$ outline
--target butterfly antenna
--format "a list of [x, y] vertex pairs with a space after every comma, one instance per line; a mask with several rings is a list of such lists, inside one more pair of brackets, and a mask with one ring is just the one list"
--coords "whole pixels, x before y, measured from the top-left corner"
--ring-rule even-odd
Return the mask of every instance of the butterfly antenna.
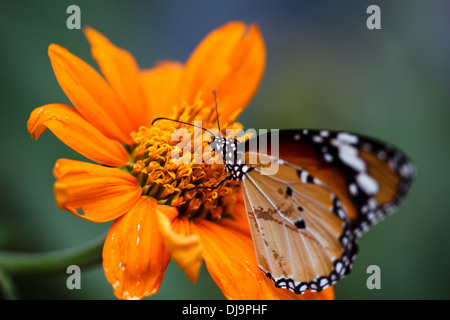
[[158, 117], [153, 120], [151, 124], [153, 125], [156, 121], [163, 120], [171, 121], [187, 125], [202, 129], [203, 130], [207, 132], [213, 136], [215, 136], [212, 132], [207, 129], [204, 128], [200, 126], [197, 126], [197, 125], [182, 121], [168, 118], [162, 117]]
[[221, 136], [221, 132], [220, 128], [219, 117], [218, 109], [217, 98], [215, 89], [213, 89], [214, 98], [215, 102], [216, 115], [218, 128], [219, 132], [219, 136]]

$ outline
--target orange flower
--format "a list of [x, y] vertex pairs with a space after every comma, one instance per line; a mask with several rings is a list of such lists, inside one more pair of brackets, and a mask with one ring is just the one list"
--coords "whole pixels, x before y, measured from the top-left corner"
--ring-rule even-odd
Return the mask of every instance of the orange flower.
[[[213, 31], [198, 46], [185, 64], [173, 61], [162, 61], [149, 70], [141, 70], [130, 53], [113, 45], [107, 38], [91, 28], [84, 29], [104, 78], [90, 66], [61, 46], [53, 44], [49, 46], [49, 55], [57, 80], [74, 107], [61, 104], [50, 104], [34, 109], [28, 122], [28, 132], [37, 139], [47, 127], [61, 140], [73, 149], [100, 165], [65, 159], [58, 160], [54, 169], [56, 180], [54, 191], [58, 206], [81, 218], [95, 222], [114, 221], [106, 238], [103, 251], [103, 266], [107, 280], [111, 283], [118, 298], [139, 299], [157, 292], [161, 284], [167, 264], [171, 258], [181, 267], [192, 282], [196, 281], [202, 260], [227, 299], [301, 299], [308, 298], [333, 299], [333, 288], [317, 293], [295, 294], [285, 289], [279, 289], [258, 269], [239, 185], [232, 180], [215, 189], [191, 189], [199, 185], [215, 186], [226, 174], [222, 164], [194, 164], [195, 152], [186, 164], [172, 160], [171, 155], [178, 141], [171, 141], [171, 134], [180, 124], [168, 121], [161, 121], [151, 125], [152, 118], [163, 117], [188, 121], [201, 120], [206, 128], [217, 127], [212, 89], [218, 91], [219, 111], [222, 129], [242, 127], [234, 122], [257, 90], [265, 67], [265, 45], [259, 29], [256, 25], [248, 26], [240, 22], [231, 22]], [[186, 127], [192, 134], [194, 128]]]

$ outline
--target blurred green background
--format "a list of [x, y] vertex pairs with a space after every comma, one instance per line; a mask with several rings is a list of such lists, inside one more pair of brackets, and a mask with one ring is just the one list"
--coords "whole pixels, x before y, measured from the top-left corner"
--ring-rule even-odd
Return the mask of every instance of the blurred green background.
[[[388, 141], [398, 146], [413, 159], [419, 173], [409, 196], [398, 212], [376, 226], [360, 240], [360, 251], [351, 274], [335, 286], [336, 299], [450, 299], [447, 287], [450, 283], [449, 231], [450, 223], [449, 169], [450, 35], [449, 18], [450, 4], [447, 0], [347, 1], [213, 1], [209, 0], [171, 1], [30, 1], [3, 1], [0, 8], [1, 153], [0, 162], [0, 250], [40, 252], [80, 245], [107, 231], [110, 224], [97, 224], [84, 221], [58, 209], [54, 203], [52, 167], [58, 158], [83, 159], [47, 131], [37, 142], [29, 136], [25, 126], [30, 113], [35, 107], [54, 102], [69, 103], [55, 79], [47, 54], [48, 44], [57, 42], [97, 68], [90, 54], [88, 44], [80, 30], [68, 30], [66, 8], [73, 3], [81, 7], [81, 25], [89, 25], [103, 33], [115, 44], [132, 52], [143, 69], [162, 59], [186, 60], [193, 49], [208, 32], [226, 22], [237, 19], [260, 24], [267, 46], [267, 70], [258, 93], [239, 120], [247, 128], [323, 128], [353, 131]], [[115, 299], [112, 289], [99, 266], [82, 270], [81, 290], [67, 290], [65, 274], [46, 276], [14, 276], [20, 299]], [[160, 291], [150, 299], [222, 299], [222, 295], [203, 266], [199, 282], [193, 286], [175, 264], [170, 263]], [[367, 267], [374, 264], [381, 267], [381, 290], [370, 290], [366, 288]], [[372, 3], [381, 7], [381, 30], [368, 30], [366, 9]]]

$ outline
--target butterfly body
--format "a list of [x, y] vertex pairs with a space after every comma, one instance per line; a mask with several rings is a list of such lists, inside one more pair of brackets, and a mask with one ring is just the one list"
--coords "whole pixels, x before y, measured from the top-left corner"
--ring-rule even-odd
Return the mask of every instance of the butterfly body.
[[221, 136], [217, 136], [211, 143], [210, 146], [217, 152], [221, 153], [223, 161], [225, 166], [225, 170], [229, 175], [224, 181], [232, 179], [236, 181], [240, 181], [245, 178], [245, 176], [248, 172], [252, 170], [245, 162], [242, 156], [245, 151], [246, 150], [242, 148], [246, 145], [235, 138], [231, 139], [227, 139]]
[[[398, 150], [384, 143], [354, 134], [324, 130], [284, 130], [257, 136], [245, 142], [216, 136], [213, 144], [222, 154], [226, 171], [229, 175], [225, 180], [240, 180], [257, 260], [260, 269], [279, 287], [302, 293], [306, 290], [319, 291], [333, 284], [350, 272], [357, 250], [357, 239], [370, 227], [396, 208], [409, 189], [413, 176], [413, 167], [406, 157]], [[268, 169], [268, 164], [277, 166], [276, 172]], [[266, 148], [259, 147], [264, 140]], [[251, 163], [250, 158], [258, 160]]]

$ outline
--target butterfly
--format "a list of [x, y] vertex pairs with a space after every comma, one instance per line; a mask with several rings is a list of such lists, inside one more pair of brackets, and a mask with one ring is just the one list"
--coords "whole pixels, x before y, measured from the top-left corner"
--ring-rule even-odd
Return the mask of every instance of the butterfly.
[[[334, 284], [349, 273], [358, 250], [357, 239], [373, 225], [395, 210], [406, 195], [413, 180], [414, 166], [402, 152], [390, 145], [371, 138], [343, 131], [318, 130], [276, 130], [256, 136], [243, 142], [235, 138], [225, 138], [220, 133], [220, 124], [218, 133], [210, 143], [211, 147], [222, 155], [227, 175], [215, 188], [230, 179], [240, 182], [258, 266], [274, 283], [276, 287], [288, 289], [300, 295], [307, 290], [318, 292]], [[160, 119], [173, 120], [165, 118], [157, 118], [153, 122]]]

